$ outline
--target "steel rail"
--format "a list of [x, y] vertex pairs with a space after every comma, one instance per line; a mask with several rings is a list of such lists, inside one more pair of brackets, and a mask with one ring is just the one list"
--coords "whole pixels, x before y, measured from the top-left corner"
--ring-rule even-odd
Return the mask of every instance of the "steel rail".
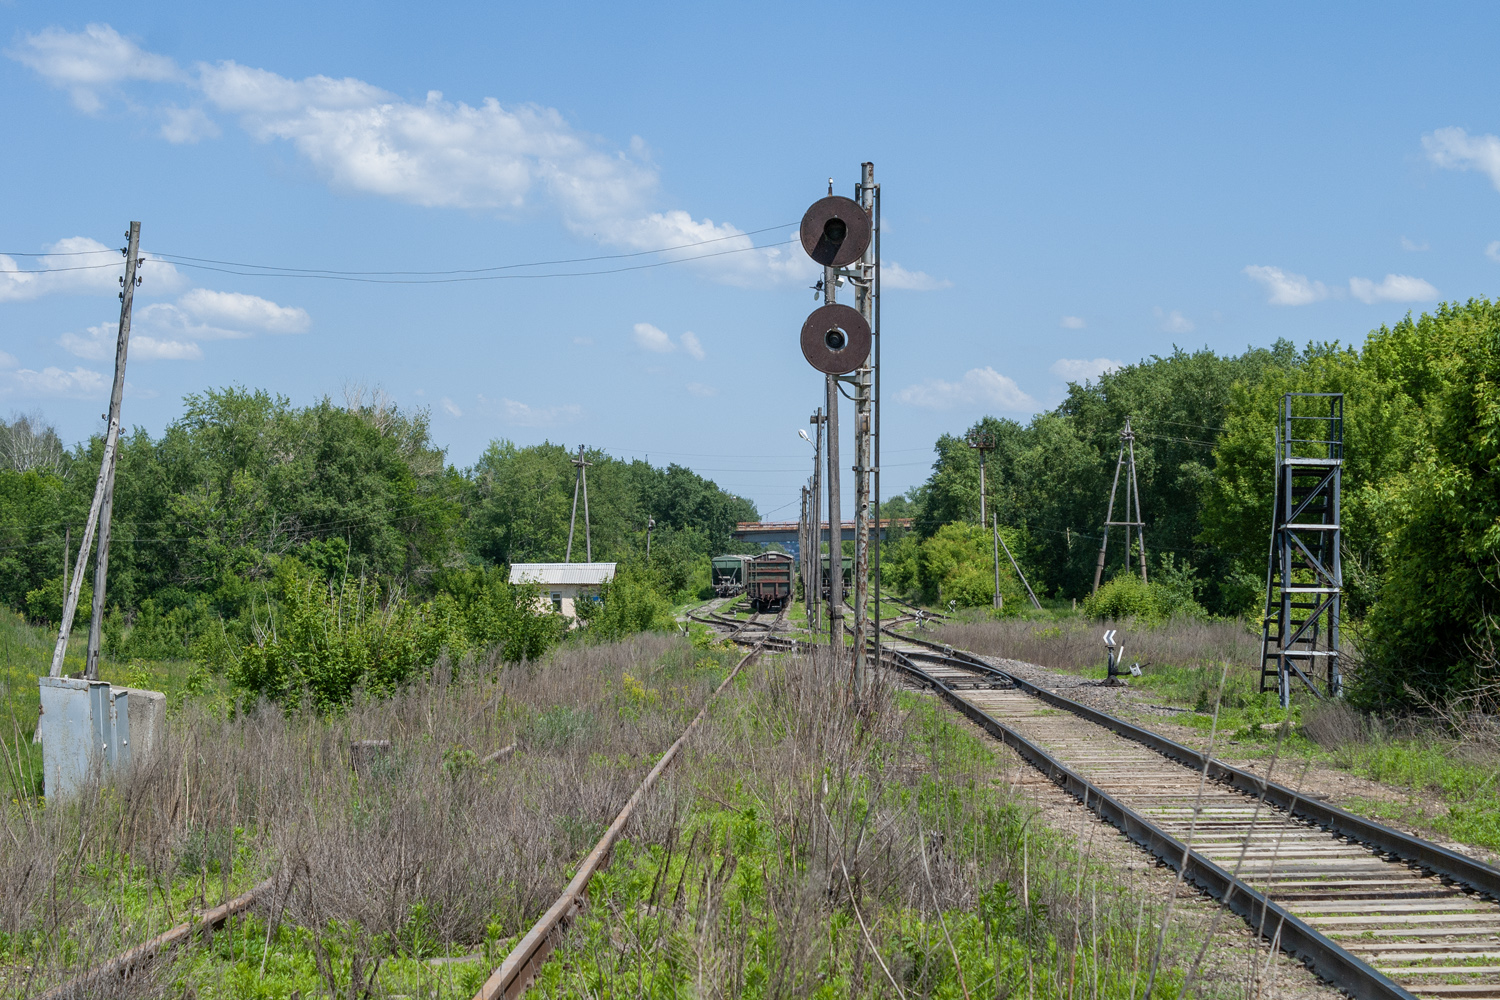
[[[998, 668], [967, 652], [955, 650], [950, 653], [951, 659], [994, 676], [1008, 678], [1017, 689], [1141, 744], [1198, 772], [1207, 769], [1208, 779], [1220, 781], [1341, 836], [1353, 839], [1461, 884], [1493, 900], [1500, 901], [1500, 870], [1441, 846], [1371, 821], [1328, 803], [1308, 799], [1294, 789], [1223, 762], [1159, 734], [1057, 694]], [[938, 649], [946, 649], [930, 641], [898, 635], [899, 639]]]
[[474, 1000], [511, 1000], [524, 994], [549, 956], [557, 947], [585, 904], [587, 887], [591, 879], [607, 862], [613, 848], [639, 805], [700, 724], [717, 698], [732, 682], [744, 666], [761, 652], [766, 643], [762, 640], [746, 653], [709, 697], [679, 737], [666, 751], [636, 789], [604, 834], [586, 857], [564, 891], [513, 948], [476, 994]]
[[1278, 942], [1283, 951], [1306, 962], [1315, 972], [1362, 1000], [1417, 1000], [1416, 996], [1229, 871], [1176, 838], [1097, 785], [1071, 769], [1034, 742], [972, 704], [942, 680], [925, 671], [901, 651], [889, 648], [893, 665], [922, 681], [962, 714], [1013, 750], [1131, 839], [1223, 903], [1267, 939]]

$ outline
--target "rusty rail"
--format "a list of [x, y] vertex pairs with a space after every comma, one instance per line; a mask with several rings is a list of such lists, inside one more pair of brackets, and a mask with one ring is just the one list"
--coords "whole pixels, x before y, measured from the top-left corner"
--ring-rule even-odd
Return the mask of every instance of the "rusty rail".
[[475, 1000], [509, 1000], [521, 996], [534, 981], [542, 965], [558, 945], [585, 903], [587, 886], [594, 874], [605, 865], [613, 848], [639, 805], [705, 717], [710, 707], [749, 661], [758, 655], [766, 645], [763, 639], [742, 658], [709, 697], [678, 739], [671, 745], [644, 779], [587, 857], [562, 894], [521, 939], [475, 995]]
[[91, 987], [102, 979], [118, 976], [123, 978], [151, 963], [157, 956], [186, 942], [193, 936], [222, 926], [228, 919], [249, 909], [275, 886], [277, 880], [273, 878], [260, 883], [245, 893], [216, 907], [199, 912], [190, 919], [153, 938], [98, 965], [41, 995], [39, 1000], [59, 1000], [66, 997], [91, 995]]

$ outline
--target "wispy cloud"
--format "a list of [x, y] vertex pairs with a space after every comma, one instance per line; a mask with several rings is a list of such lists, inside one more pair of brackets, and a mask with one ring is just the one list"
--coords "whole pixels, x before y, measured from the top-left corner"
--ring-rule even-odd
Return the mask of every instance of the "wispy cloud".
[[1100, 375], [1117, 370], [1123, 366], [1122, 362], [1100, 357], [1092, 359], [1059, 359], [1049, 369], [1052, 373], [1068, 382], [1083, 383], [1097, 379]]
[[181, 79], [182, 73], [171, 59], [147, 52], [106, 24], [90, 24], [81, 32], [70, 32], [54, 27], [25, 37], [21, 44], [6, 54], [35, 71], [50, 84], [69, 91], [75, 106], [88, 114], [99, 111], [103, 103], [101, 95], [124, 81], [169, 81]]
[[1004, 411], [1022, 411], [1035, 408], [1036, 401], [1021, 389], [1013, 379], [999, 373], [989, 366], [969, 370], [957, 381], [929, 379], [901, 390], [897, 395], [898, 401], [909, 405], [937, 409], [950, 409], [961, 406], [981, 405], [992, 406]]
[[1425, 135], [1421, 141], [1430, 162], [1439, 168], [1458, 170], [1477, 170], [1487, 175], [1496, 189], [1500, 191], [1500, 137], [1490, 134], [1472, 136], [1460, 127], [1445, 127]]
[[98, 399], [107, 393], [109, 385], [104, 375], [99, 372], [79, 367], [68, 371], [55, 367], [47, 367], [39, 371], [22, 368], [6, 372], [0, 378], [0, 393], [25, 397], [48, 398], [89, 398]]
[[443, 411], [453, 417], [458, 418], [463, 417], [463, 412], [450, 398], [444, 395], [441, 399], [439, 404]]
[[1412, 252], [1424, 252], [1430, 250], [1430, 243], [1427, 241], [1414, 241], [1405, 236], [1402, 236], [1400, 242], [1403, 249]]
[[574, 404], [534, 407], [528, 404], [503, 397], [501, 403], [503, 412], [507, 421], [514, 425], [530, 427], [545, 427], [574, 422], [582, 416], [581, 408]]
[[671, 336], [652, 324], [643, 322], [634, 324], [633, 329], [634, 340], [641, 349], [654, 353], [671, 353], [677, 350], [679, 346], [692, 358], [700, 361], [705, 358], [706, 353], [698, 336], [691, 331], [684, 332], [679, 339], [680, 343], [673, 340]]
[[717, 390], [713, 387], [697, 382], [689, 382], [686, 387], [688, 392], [692, 395], [705, 398], [717, 395]]
[[[257, 296], [201, 289], [192, 289], [173, 303], [150, 303], [135, 312], [130, 342], [130, 357], [134, 360], [200, 360], [203, 356], [199, 341], [248, 338], [260, 333], [287, 334], [307, 331], [311, 323], [308, 313], [299, 307], [286, 307]], [[57, 343], [75, 356], [93, 360], [105, 360], [114, 357], [118, 328], [113, 321], [90, 326], [83, 334], [68, 332]]]
[[1440, 297], [1437, 289], [1425, 280], [1407, 275], [1388, 274], [1379, 284], [1369, 279], [1356, 277], [1349, 280], [1350, 293], [1353, 297], [1368, 304], [1380, 302], [1420, 302], [1435, 301]]
[[1065, 329], [1084, 329], [1086, 326], [1086, 322], [1082, 317], [1074, 316], [1063, 316], [1060, 321], [1060, 326]]
[[[74, 236], [41, 247], [44, 256], [24, 258], [21, 264], [11, 256], [0, 255], [0, 302], [29, 300], [53, 294], [106, 295], [113, 297], [119, 290], [125, 263], [118, 247], [112, 248], [90, 237]], [[172, 293], [185, 286], [187, 279], [172, 265], [143, 254], [147, 261], [137, 270], [152, 293]]]
[[[71, 90], [77, 105], [94, 113], [102, 108], [101, 93], [135, 80], [174, 84], [178, 100], [157, 105], [161, 137], [172, 143], [194, 143], [220, 134], [219, 118], [231, 120], [258, 142], [288, 144], [334, 190], [385, 198], [426, 207], [516, 213], [541, 208], [554, 210], [568, 230], [600, 244], [635, 251], [681, 248], [662, 255], [717, 281], [749, 287], [807, 282], [819, 271], [796, 244], [795, 231], [761, 237], [764, 246], [733, 224], [658, 205], [659, 173], [645, 140], [634, 136], [624, 148], [614, 148], [574, 125], [557, 109], [531, 104], [505, 104], [491, 96], [472, 103], [429, 90], [422, 100], [408, 100], [363, 79], [314, 75], [298, 79], [233, 61], [199, 62], [185, 72], [171, 59], [146, 51], [108, 25], [96, 24], [76, 33], [53, 27], [26, 37], [9, 54], [54, 85]], [[947, 287], [952, 283], [890, 263], [882, 278], [891, 288], [925, 290]]]
[[1196, 325], [1179, 311], [1175, 310], [1168, 312], [1159, 307], [1154, 307], [1154, 314], [1162, 331], [1170, 333], [1179, 334], [1192, 332]]
[[[89, 327], [84, 334], [65, 333], [58, 340], [59, 345], [75, 356], [90, 360], [109, 360], [115, 356], [118, 331], [117, 324], [106, 323]], [[198, 344], [191, 341], [166, 340], [133, 331], [130, 338], [129, 355], [131, 361], [152, 360], [202, 360], [203, 354]]]
[[953, 281], [937, 278], [920, 271], [909, 270], [894, 261], [882, 261], [880, 274], [882, 288], [913, 291], [929, 291], [945, 289], [953, 286]]
[[1329, 297], [1329, 290], [1322, 282], [1310, 280], [1304, 275], [1294, 274], [1273, 266], [1259, 265], [1248, 265], [1242, 272], [1265, 287], [1268, 293], [1268, 302], [1275, 305], [1296, 306], [1309, 304]]

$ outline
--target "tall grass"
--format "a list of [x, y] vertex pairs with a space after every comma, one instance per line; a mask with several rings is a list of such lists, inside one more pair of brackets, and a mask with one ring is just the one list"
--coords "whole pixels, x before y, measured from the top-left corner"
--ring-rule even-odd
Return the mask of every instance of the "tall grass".
[[[217, 941], [221, 961], [184, 964], [171, 973], [201, 996], [343, 992], [351, 977], [370, 975], [382, 958], [417, 963], [438, 954], [481, 948], [520, 932], [565, 886], [569, 867], [602, 830], [643, 775], [723, 675], [725, 654], [708, 655], [677, 639], [651, 635], [616, 644], [568, 647], [536, 664], [482, 666], [456, 678], [442, 661], [427, 680], [384, 700], [361, 700], [340, 715], [290, 714], [264, 702], [225, 717], [191, 701], [172, 719], [163, 751], [131, 773], [64, 804], [17, 797], [0, 814], [0, 952], [8, 960], [11, 995], [28, 996], [88, 964], [163, 931], [193, 906], [214, 904], [270, 874], [280, 873], [277, 890], [257, 913], [259, 931]], [[357, 777], [348, 759], [351, 740], [391, 740], [391, 752]], [[482, 757], [513, 742], [518, 749], [495, 765], [479, 766]]]
[[[818, 656], [781, 660], [752, 673], [728, 717], [700, 737], [655, 806], [659, 821], [629, 832], [610, 869], [594, 881], [586, 917], [540, 979], [541, 996], [837, 997], [918, 996], [1136, 997], [1142, 995], [1162, 909], [1132, 893], [1089, 859], [1089, 845], [1069, 843], [996, 782], [998, 762], [988, 742], [956, 725], [953, 716], [929, 699], [884, 688], [859, 710], [850, 703], [844, 666]], [[1158, 987], [1175, 993], [1196, 943], [1188, 923], [1169, 928]]]

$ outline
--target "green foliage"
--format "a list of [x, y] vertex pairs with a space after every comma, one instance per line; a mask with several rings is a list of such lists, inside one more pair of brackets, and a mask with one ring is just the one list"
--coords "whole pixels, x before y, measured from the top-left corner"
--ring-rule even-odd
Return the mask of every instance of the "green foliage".
[[[932, 536], [922, 541], [919, 559], [919, 580], [924, 597], [930, 602], [955, 602], [962, 607], [991, 606], [995, 592], [995, 565], [992, 532], [981, 525], [966, 523], [952, 523], [943, 526]], [[1021, 588], [1006, 560], [1000, 565], [1001, 592], [1005, 598], [1014, 599], [1020, 595]]]
[[[46, 581], [39, 587], [26, 593], [24, 604], [27, 615], [33, 622], [55, 626], [60, 624], [66, 596], [63, 586], [63, 577], [59, 575]], [[92, 589], [87, 575], [80, 589], [80, 596], [75, 615], [81, 614], [86, 621], [92, 606]]]
[[651, 574], [628, 565], [622, 566], [615, 579], [601, 587], [597, 600], [579, 599], [576, 605], [577, 616], [586, 628], [589, 636], [602, 641], [614, 640], [633, 632], [652, 631], [674, 631], [676, 626], [671, 603], [653, 584]]
[[348, 702], [357, 688], [377, 695], [393, 691], [430, 667], [445, 648], [461, 656], [463, 632], [451, 618], [452, 605], [416, 604], [395, 593], [382, 608], [380, 584], [361, 580], [337, 588], [297, 575], [282, 577], [280, 610], [269, 623], [265, 637], [243, 649], [229, 670], [232, 681], [246, 690], [285, 703], [296, 704], [305, 694], [315, 709], [328, 710]]
[[1084, 600], [1082, 609], [1090, 617], [1107, 620], [1137, 619], [1152, 624], [1163, 622], [1177, 615], [1197, 617], [1204, 615], [1203, 609], [1192, 600], [1191, 593], [1184, 594], [1181, 588], [1155, 581], [1143, 582], [1137, 574], [1122, 572]]

